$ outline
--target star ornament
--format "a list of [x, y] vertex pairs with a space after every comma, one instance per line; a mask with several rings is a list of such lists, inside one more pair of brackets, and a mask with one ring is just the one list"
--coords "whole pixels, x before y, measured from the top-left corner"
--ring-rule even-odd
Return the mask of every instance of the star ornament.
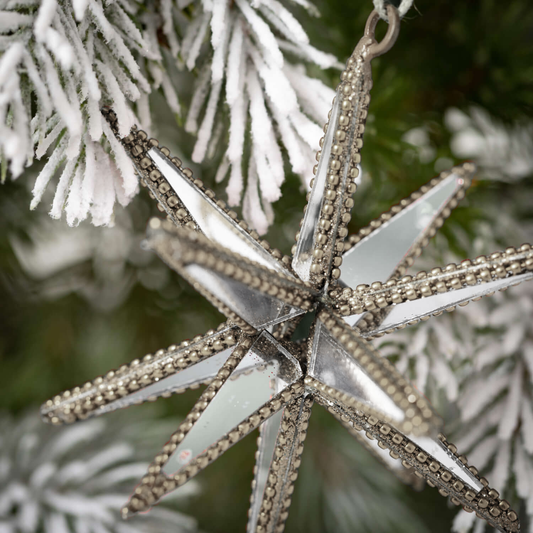
[[[407, 483], [418, 484], [425, 481], [454, 503], [476, 513], [501, 531], [516, 532], [520, 529], [517, 514], [439, 431], [442, 423], [425, 398], [368, 342], [372, 339], [432, 317], [533, 277], [533, 251], [530, 244], [410, 276], [404, 274], [465, 193], [475, 169], [469, 162], [445, 172], [348, 239], [347, 230], [359, 173], [360, 152], [372, 85], [370, 60], [391, 47], [398, 34], [399, 16], [390, 4], [387, 36], [379, 43], [373, 37], [378, 15], [371, 13], [364, 34], [344, 70], [323, 139], [311, 190], [292, 258], [273, 249], [242, 221], [158, 142], [136, 128], [121, 141], [167, 220], [150, 220], [146, 244], [226, 315], [228, 321], [203, 335], [145, 356], [49, 400], [42, 408], [43, 419], [54, 424], [67, 424], [207, 384], [195, 406], [152, 463], [123, 510], [124, 518], [149, 509], [168, 493], [187, 482], [255, 428], [261, 429], [247, 532], [276, 533], [283, 531], [299, 466], [313, 403], [322, 405], [391, 470]], [[118, 137], [117, 119], [112, 109], [103, 112]]]

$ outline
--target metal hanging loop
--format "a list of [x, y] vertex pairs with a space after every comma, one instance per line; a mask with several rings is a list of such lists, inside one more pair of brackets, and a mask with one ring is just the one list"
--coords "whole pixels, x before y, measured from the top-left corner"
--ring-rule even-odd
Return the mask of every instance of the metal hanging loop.
[[367, 58], [370, 60], [387, 52], [394, 44], [399, 34], [400, 26], [400, 16], [396, 7], [390, 4], [387, 4], [388, 28], [385, 36], [379, 43], [375, 38], [375, 29], [380, 17], [379, 13], [375, 10], [372, 11], [366, 23], [365, 30], [365, 36], [370, 37], [373, 42], [369, 47], [367, 53]]

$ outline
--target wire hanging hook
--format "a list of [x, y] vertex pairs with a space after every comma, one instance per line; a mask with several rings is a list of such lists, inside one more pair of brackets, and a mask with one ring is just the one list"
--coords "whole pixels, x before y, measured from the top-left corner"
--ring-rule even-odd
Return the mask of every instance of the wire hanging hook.
[[399, 34], [400, 26], [400, 16], [398, 10], [390, 4], [387, 4], [388, 28], [385, 36], [379, 43], [375, 38], [375, 29], [377, 24], [381, 17], [377, 10], [373, 10], [369, 16], [365, 28], [365, 36], [370, 37], [373, 42], [368, 49], [367, 58], [370, 60], [387, 52], [394, 44]]

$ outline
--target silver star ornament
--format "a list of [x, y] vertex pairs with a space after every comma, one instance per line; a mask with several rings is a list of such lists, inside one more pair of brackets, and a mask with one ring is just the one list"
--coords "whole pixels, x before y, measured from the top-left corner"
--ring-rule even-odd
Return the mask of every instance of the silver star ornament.
[[[359, 174], [360, 154], [372, 83], [370, 61], [390, 48], [400, 31], [397, 10], [389, 5], [389, 26], [385, 38], [378, 43], [373, 35], [379, 16], [373, 11], [368, 20], [364, 35], [346, 64], [322, 140], [307, 205], [292, 257], [284, 256], [260, 238], [166, 149], [137, 128], [120, 140], [167, 220], [153, 219], [149, 224], [146, 244], [228, 318], [215, 330], [134, 361], [47, 401], [42, 408], [43, 419], [55, 425], [68, 424], [207, 384], [194, 407], [152, 463], [123, 510], [124, 517], [147, 510], [168, 493], [187, 482], [254, 429], [259, 428], [257, 460], [247, 532], [252, 533], [281, 533], [287, 518], [313, 403], [322, 405], [347, 428], [349, 432], [404, 481], [415, 485], [424, 482], [502, 531], [519, 532], [518, 515], [440, 432], [442, 422], [425, 399], [369, 341], [533, 277], [533, 250], [529, 244], [413, 275], [404, 274], [465, 193], [476, 168], [469, 162], [441, 174], [349, 238], [347, 229]], [[110, 108], [103, 112], [118, 138], [117, 118]]]

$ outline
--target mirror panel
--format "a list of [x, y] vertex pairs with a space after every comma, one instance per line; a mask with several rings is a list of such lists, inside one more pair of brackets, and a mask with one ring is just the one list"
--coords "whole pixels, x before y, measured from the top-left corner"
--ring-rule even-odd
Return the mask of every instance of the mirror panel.
[[[524, 281], [533, 279], [533, 271], [523, 274], [459, 289], [413, 301], [407, 301], [391, 307], [390, 311], [379, 326], [374, 329], [362, 332], [362, 337], [371, 337], [378, 333], [385, 332], [421, 318], [427, 316], [444, 311], [455, 306], [473, 299], [488, 295], [503, 288], [509, 287]], [[361, 315], [353, 315], [360, 317]]]
[[253, 492], [247, 529], [247, 533], [255, 533], [258, 521], [260, 510], [263, 502], [264, 494], [270, 472], [271, 464], [273, 460], [278, 436], [280, 432], [280, 428], [284, 413], [286, 408], [284, 408], [262, 424], [260, 428], [260, 442], [256, 464], [257, 469], [254, 478]]
[[329, 121], [330, 126], [325, 136], [320, 159], [312, 190], [311, 190], [304, 217], [292, 262], [292, 266], [294, 270], [303, 281], [310, 281], [310, 270], [313, 259], [313, 253], [315, 246], [316, 232], [319, 222], [323, 198], [325, 189], [331, 151], [333, 145], [335, 129], [339, 112], [340, 101], [343, 100], [337, 96], [331, 114]]
[[258, 263], [265, 267], [293, 277], [287, 269], [234, 221], [233, 219], [217, 206], [215, 201], [207, 196], [165, 156], [156, 148], [152, 148], [148, 151], [148, 155], [174, 191], [186, 207], [203, 233], [211, 240], [223, 246], [231, 251]]
[[289, 319], [305, 313], [303, 309], [291, 306], [276, 298], [254, 289], [245, 284], [199, 264], [189, 264], [184, 267], [188, 274], [231, 310], [256, 329], [264, 329]]
[[[284, 407], [282, 411], [265, 422], [261, 427], [261, 434], [255, 475], [253, 483], [253, 490], [247, 533], [257, 533], [258, 530], [272, 533], [279, 531], [286, 519], [283, 515], [284, 504], [292, 493], [298, 472], [299, 464], [311, 412], [312, 400], [304, 395], [294, 400]], [[261, 525], [263, 529], [257, 528]]]
[[162, 379], [152, 384], [115, 401], [101, 407], [94, 412], [95, 416], [109, 412], [135, 404], [140, 404], [155, 398], [197, 385], [209, 380], [215, 377], [222, 366], [227, 360], [234, 350], [234, 346], [223, 351], [208, 358], [202, 359], [197, 363]]
[[462, 481], [469, 486], [477, 493], [484, 488], [481, 482], [475, 478], [461, 462], [452, 454], [451, 454], [440, 440], [431, 438], [426, 436], [417, 436], [409, 435], [409, 439], [436, 459], [445, 467]]
[[361, 284], [370, 284], [376, 281], [386, 282], [406, 256], [410, 255], [418, 242], [432, 225], [443, 209], [447, 204], [465, 184], [464, 178], [456, 174], [452, 173], [422, 196], [363, 239], [352, 248], [344, 253], [340, 281], [346, 286], [354, 288]]
[[206, 449], [221, 439], [256, 411], [267, 404], [277, 395], [301, 378], [302, 372], [296, 359], [286, 350], [267, 332], [263, 332], [254, 343], [250, 349], [204, 410], [164, 465], [161, 470], [169, 476], [178, 473]]
[[390, 417], [393, 421], [400, 422], [404, 421], [405, 416], [403, 410], [395, 404], [393, 400], [343, 348], [333, 337], [321, 321], [317, 320], [309, 364], [309, 375], [325, 384], [351, 396], [363, 404]]

